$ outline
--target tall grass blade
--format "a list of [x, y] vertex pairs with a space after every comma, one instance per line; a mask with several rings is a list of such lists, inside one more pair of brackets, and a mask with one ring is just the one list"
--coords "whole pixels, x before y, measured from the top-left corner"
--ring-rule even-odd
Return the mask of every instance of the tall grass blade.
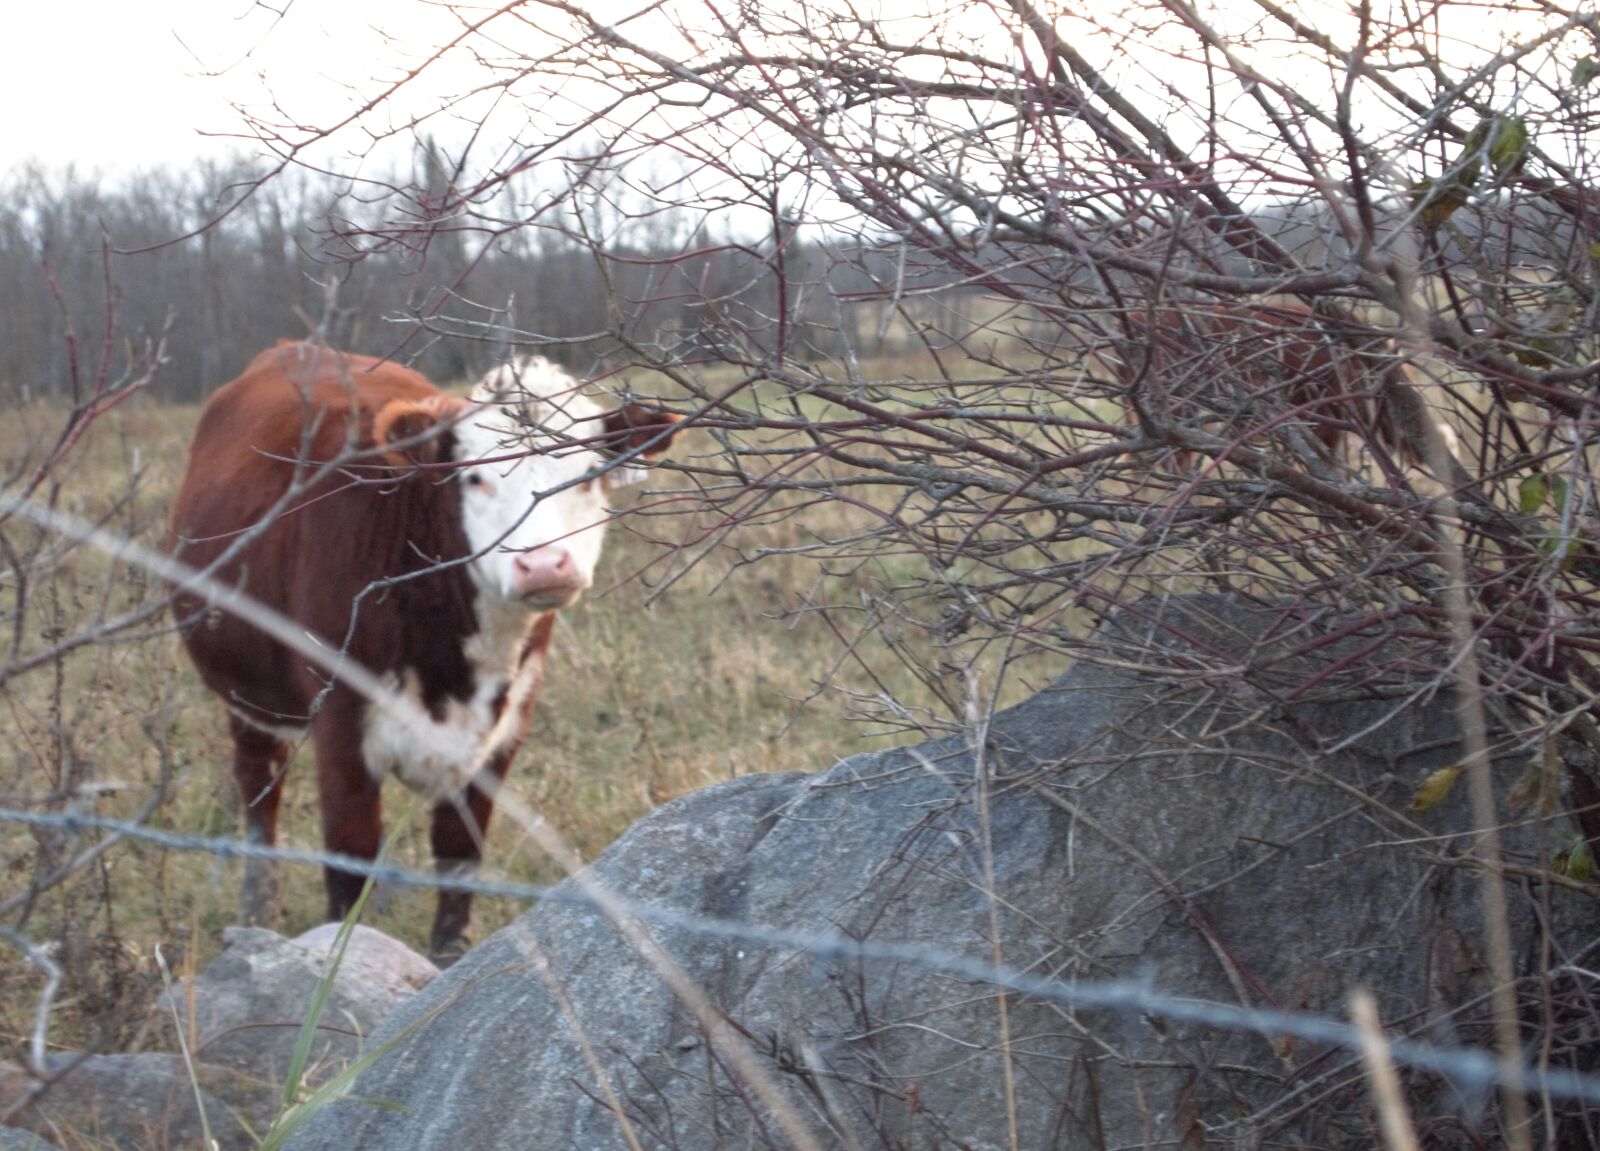
[[[363, 1072], [392, 1050], [408, 1040], [458, 999], [459, 995], [449, 998], [414, 1021], [402, 1031], [363, 1055], [331, 1078], [298, 1103], [288, 1103], [259, 1145], [257, 1151], [279, 1151], [300, 1127], [327, 1105], [346, 1096], [350, 1087]], [[396, 1110], [401, 1105], [387, 1100], [362, 1100], [369, 1106]]]
[[[348, 945], [374, 885], [374, 877], [368, 876], [357, 899], [342, 921], [331, 951], [331, 960], [327, 971], [317, 984], [300, 1029], [286, 1074], [283, 1090], [283, 1102], [286, 1107], [292, 1106], [298, 1097], [313, 1043]], [[380, 856], [380, 863], [386, 854], [386, 850]]]
[[169, 970], [164, 956], [158, 944], [154, 953], [167, 995], [168, 1005], [173, 1015], [179, 1046], [194, 1095], [204, 1144], [208, 1151], [214, 1151], [217, 1145], [210, 1128], [201, 1088], [192, 1058], [189, 1044], [186, 1039], [184, 1022], [178, 1011]]

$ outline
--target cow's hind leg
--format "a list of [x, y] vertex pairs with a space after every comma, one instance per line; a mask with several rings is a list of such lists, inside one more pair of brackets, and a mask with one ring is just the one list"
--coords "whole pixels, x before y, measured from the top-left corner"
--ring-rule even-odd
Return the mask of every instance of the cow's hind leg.
[[[446, 878], [471, 878], [477, 874], [494, 804], [494, 797], [509, 765], [509, 756], [503, 756], [482, 771], [477, 782], [455, 798], [437, 803], [432, 812], [431, 842], [439, 875]], [[441, 967], [448, 966], [462, 956], [470, 945], [469, 929], [471, 913], [472, 892], [440, 889], [430, 943], [430, 958]]]
[[[357, 698], [337, 689], [327, 700], [315, 719], [313, 735], [325, 848], [330, 852], [375, 862], [380, 850], [382, 834], [380, 784], [368, 770], [361, 751], [362, 705]], [[342, 920], [358, 900], [367, 876], [329, 865], [325, 869], [329, 920]]]
[[[285, 769], [291, 753], [290, 745], [282, 739], [250, 725], [236, 715], [230, 714], [230, 732], [234, 745], [233, 770], [243, 805], [246, 841], [253, 845], [270, 847], [276, 843], [276, 826]], [[246, 859], [241, 901], [241, 919], [247, 925], [275, 926], [280, 912], [276, 865], [272, 859], [251, 856]]]

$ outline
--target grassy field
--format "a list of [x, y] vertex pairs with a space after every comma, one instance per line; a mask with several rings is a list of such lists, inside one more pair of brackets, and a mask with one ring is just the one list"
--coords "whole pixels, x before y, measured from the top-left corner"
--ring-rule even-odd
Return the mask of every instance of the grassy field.
[[[774, 503], [765, 517], [723, 537], [718, 513], [684, 511], [658, 494], [673, 478], [661, 475], [643, 492], [617, 498], [625, 513], [612, 530], [594, 592], [561, 618], [544, 694], [508, 786], [589, 859], [653, 806], [717, 781], [753, 772], [826, 769], [846, 754], [915, 738], [914, 723], [862, 722], [891, 695], [901, 716], [947, 718], [927, 680], [910, 673], [907, 661], [950, 670], [946, 696], [964, 691], [956, 661], [939, 659], [917, 632], [873, 615], [879, 592], [922, 574], [915, 556], [820, 562], [804, 548], [848, 533], [872, 508], [827, 504], [796, 510]], [[127, 818], [154, 804], [150, 825], [190, 835], [232, 836], [239, 826], [223, 707], [201, 688], [160, 608], [165, 590], [141, 571], [14, 522], [4, 526], [11, 578], [0, 586], [0, 600], [17, 621], [12, 663], [123, 612], [149, 610], [149, 619], [107, 642], [85, 644], [0, 686], [0, 798], [5, 806], [75, 810]], [[124, 1049], [138, 1045], [155, 979], [155, 946], [178, 968], [203, 964], [218, 951], [222, 927], [235, 921], [241, 868], [210, 856], [125, 841], [9, 919], [35, 941], [54, 942], [71, 993], [57, 1001], [49, 1037], [59, 1045]], [[39, 497], [151, 545], [158, 544], [197, 411], [138, 398], [101, 419]], [[0, 900], [22, 900], [33, 878], [92, 843], [0, 823], [0, 850], [7, 865]], [[62, 410], [35, 405], [0, 431], [0, 475], [26, 474], [62, 427]], [[499, 820], [491, 833], [485, 874], [537, 883], [555, 882], [560, 873], [511, 821]], [[38, 973], [13, 958], [0, 965], [0, 1033], [16, 1044], [30, 1032], [40, 984]], [[426, 811], [393, 782], [384, 789], [395, 863], [428, 869]], [[291, 767], [281, 824], [284, 845], [320, 847], [309, 750]], [[432, 895], [402, 890], [367, 921], [420, 948], [425, 945]], [[286, 933], [319, 923], [324, 902], [320, 871], [288, 867], [283, 874]], [[479, 900], [475, 936], [481, 939], [521, 910], [509, 901]], [[674, 454], [691, 461], [712, 451], [708, 433], [694, 432]], [[1042, 666], [1027, 677], [1007, 677], [1004, 700], [1015, 699], [1050, 672]]]

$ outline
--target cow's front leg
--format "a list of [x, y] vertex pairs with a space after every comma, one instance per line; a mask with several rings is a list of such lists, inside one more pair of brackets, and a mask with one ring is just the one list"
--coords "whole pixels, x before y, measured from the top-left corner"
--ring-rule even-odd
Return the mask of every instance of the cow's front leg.
[[[477, 873], [497, 791], [504, 779], [510, 756], [502, 756], [482, 770], [474, 783], [458, 796], [439, 802], [432, 812], [431, 839], [438, 874], [442, 877], [471, 878]], [[470, 946], [469, 930], [471, 913], [472, 892], [440, 889], [430, 944], [430, 958], [442, 968], [458, 960]]]
[[[378, 857], [382, 835], [380, 783], [368, 769], [362, 753], [362, 707], [359, 700], [335, 690], [317, 716], [313, 734], [325, 847], [328, 851], [370, 861]], [[329, 920], [342, 920], [359, 898], [366, 876], [330, 865], [325, 867]]]

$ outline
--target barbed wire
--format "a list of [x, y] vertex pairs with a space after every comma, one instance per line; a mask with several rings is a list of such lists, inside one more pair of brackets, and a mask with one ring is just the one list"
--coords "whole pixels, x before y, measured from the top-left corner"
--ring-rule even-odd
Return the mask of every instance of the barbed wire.
[[[616, 905], [639, 921], [693, 934], [803, 952], [822, 960], [903, 963], [1055, 1002], [1072, 1009], [1097, 1009], [1153, 1015], [1219, 1029], [1299, 1038], [1358, 1052], [1364, 1039], [1355, 1026], [1329, 1016], [1238, 1006], [1163, 993], [1144, 980], [1065, 981], [958, 954], [927, 945], [858, 939], [832, 932], [796, 930], [701, 915], [613, 896]], [[117, 819], [74, 812], [41, 813], [0, 807], [0, 821], [68, 833], [106, 832], [177, 851], [206, 853], [221, 858], [251, 859], [336, 868], [388, 884], [590, 908], [601, 914], [596, 898], [570, 885], [544, 885], [455, 874], [436, 874], [326, 851], [269, 846], [238, 839], [177, 833]], [[1505, 1078], [1496, 1056], [1480, 1049], [1439, 1047], [1392, 1035], [1386, 1035], [1395, 1062], [1443, 1075], [1463, 1090], [1501, 1085]], [[1519, 1070], [1523, 1083], [1552, 1097], [1600, 1104], [1600, 1076], [1525, 1065]]]

